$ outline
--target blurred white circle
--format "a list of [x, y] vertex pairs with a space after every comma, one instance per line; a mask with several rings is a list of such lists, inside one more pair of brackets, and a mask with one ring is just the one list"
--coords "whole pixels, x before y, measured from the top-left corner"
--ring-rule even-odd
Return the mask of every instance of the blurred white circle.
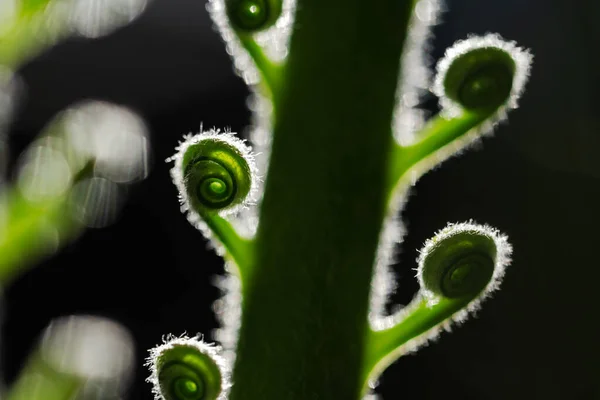
[[41, 354], [44, 360], [59, 371], [90, 379], [114, 380], [126, 377], [132, 370], [134, 356], [133, 349], [133, 339], [127, 330], [119, 324], [108, 319], [90, 316], [70, 316], [56, 319], [45, 329], [41, 345]]
[[95, 174], [120, 183], [128, 183], [143, 179], [147, 176], [149, 168], [149, 155], [150, 149], [146, 126], [142, 119], [126, 108], [103, 102], [91, 101], [75, 107], [67, 112], [65, 122], [66, 135], [76, 151], [84, 154], [94, 160], [95, 164], [94, 170]]
[[100, 228], [105, 227], [113, 223], [116, 219], [123, 202], [123, 198], [120, 187], [115, 183], [103, 178], [94, 177], [80, 181], [72, 187], [70, 202], [76, 218], [82, 223], [88, 227], [93, 228]]
[[147, 4], [147, 0], [70, 0], [72, 9], [70, 19], [71, 26], [80, 35], [91, 38], [96, 38], [110, 33], [118, 28], [131, 22], [143, 12]]
[[55, 198], [65, 193], [71, 184], [72, 172], [63, 154], [49, 146], [41, 145], [33, 145], [20, 157], [17, 184], [23, 196], [28, 200], [32, 202], [38, 202], [47, 200], [51, 198]]

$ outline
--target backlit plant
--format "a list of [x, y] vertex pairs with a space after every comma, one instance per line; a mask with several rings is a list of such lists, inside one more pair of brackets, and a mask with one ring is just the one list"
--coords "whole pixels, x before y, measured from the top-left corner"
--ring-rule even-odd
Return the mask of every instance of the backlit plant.
[[[417, 278], [421, 288], [410, 304], [391, 316], [383, 311], [394, 284], [388, 266], [404, 231], [398, 217], [409, 189], [421, 175], [484, 136], [516, 106], [527, 79], [532, 58], [529, 52], [494, 34], [470, 37], [453, 45], [438, 63], [434, 79], [430, 78], [423, 53], [430, 26], [436, 21], [438, 9], [436, 0], [381, 0], [371, 4], [356, 0], [208, 0], [208, 9], [232, 56], [235, 68], [253, 92], [251, 106], [254, 113], [250, 137], [254, 150], [230, 132], [213, 129], [185, 137], [176, 150], [171, 173], [179, 192], [182, 210], [226, 261], [226, 277], [221, 280], [226, 294], [215, 307], [223, 325], [215, 334], [222, 347], [205, 344], [199, 337], [168, 337], [148, 358], [156, 399], [177, 400], [222, 399], [301, 400], [358, 399], [371, 395], [380, 374], [395, 359], [414, 350], [456, 322], [463, 322], [500, 283], [512, 251], [506, 237], [491, 227], [470, 222], [449, 224], [425, 244], [418, 259]], [[416, 106], [427, 88], [440, 99], [441, 112], [425, 122]]]
[[[201, 337], [167, 336], [164, 343], [151, 350], [148, 360], [155, 397], [167, 400], [319, 400], [360, 399], [371, 395], [380, 374], [388, 365], [467, 317], [499, 285], [512, 252], [506, 237], [493, 228], [471, 222], [449, 224], [424, 244], [417, 262], [418, 292], [410, 304], [390, 316], [384, 310], [395, 284], [389, 266], [404, 232], [399, 216], [411, 186], [420, 176], [486, 135], [516, 106], [528, 76], [531, 60], [529, 52], [493, 34], [469, 37], [448, 49], [431, 80], [424, 50], [430, 27], [437, 20], [438, 6], [436, 0], [381, 0], [372, 3], [356, 0], [208, 0], [208, 10], [233, 59], [235, 69], [252, 90], [251, 147], [231, 132], [212, 129], [186, 136], [176, 149], [171, 174], [178, 189], [182, 210], [225, 260], [226, 276], [220, 281], [226, 294], [215, 307], [223, 325], [214, 335], [220, 346], [205, 343]], [[16, 183], [7, 188], [0, 209], [0, 277], [4, 283], [62, 242], [73, 239], [86, 225], [99, 226], [105, 222], [80, 200], [98, 197], [91, 188], [100, 183], [114, 187], [144, 177], [145, 144], [141, 122], [127, 110], [103, 103], [86, 103], [60, 115], [25, 155]], [[60, 320], [51, 326], [7, 398], [63, 400], [102, 387], [103, 395], [116, 397], [131, 363], [131, 340], [120, 327], [106, 321], [83, 317]], [[47, 47], [72, 34], [98, 37], [133, 19], [144, 9], [145, 1], [4, 0], [0, 9], [0, 97], [13, 100], [17, 80], [13, 71]], [[113, 133], [115, 119], [137, 133], [138, 155], [116, 153], [102, 144], [97, 126]], [[426, 121], [417, 107], [422, 94], [429, 90], [440, 98], [441, 112]], [[9, 114], [3, 106], [0, 119], [3, 128]], [[105, 355], [116, 362], [97, 363]], [[120, 143], [111, 149], [131, 147]]]

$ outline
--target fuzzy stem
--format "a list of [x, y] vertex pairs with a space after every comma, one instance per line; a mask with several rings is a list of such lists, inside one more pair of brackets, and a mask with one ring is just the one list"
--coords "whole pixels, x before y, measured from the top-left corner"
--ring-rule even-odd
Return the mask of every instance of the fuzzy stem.
[[237, 266], [239, 275], [243, 278], [248, 274], [252, 263], [253, 249], [253, 244], [252, 240], [241, 237], [229, 221], [217, 215], [204, 217], [204, 220], [226, 249], [228, 255]]
[[272, 100], [277, 94], [281, 85], [281, 80], [283, 65], [275, 63], [269, 59], [260, 46], [256, 42], [250, 34], [238, 33], [238, 37], [243, 46], [248, 52], [254, 61], [257, 68], [262, 78], [262, 85], [268, 93], [268, 95]]
[[433, 166], [438, 164], [450, 155], [455, 153], [467, 144], [469, 134], [489, 118], [490, 113], [479, 113], [463, 111], [460, 115], [449, 119], [439, 115], [431, 119], [417, 135], [420, 139], [416, 143], [406, 146], [395, 145], [393, 152], [391, 164], [391, 190], [393, 191], [399, 181], [403, 179], [408, 171], [416, 167], [417, 174], [422, 174]]
[[386, 211], [390, 146], [390, 130], [403, 44], [413, 4], [411, 0], [382, 0], [374, 4], [358, 0], [299, 0], [290, 51], [278, 99], [272, 153], [256, 242], [254, 271], [243, 286], [243, 313], [230, 400], [321, 400], [358, 399], [362, 396], [363, 356], [369, 329], [367, 317], [370, 287], [379, 234]]
[[435, 305], [429, 306], [426, 299], [418, 296], [407, 308], [406, 313], [399, 322], [387, 329], [379, 331], [371, 331], [366, 350], [365, 363], [365, 375], [362, 380], [365, 390], [370, 379], [375, 378], [394, 361], [403, 354], [411, 350], [410, 342], [414, 340], [419, 341], [420, 337], [429, 333], [435, 336], [435, 328], [442, 324], [467, 305], [474, 299], [469, 296], [455, 299], [439, 298]]

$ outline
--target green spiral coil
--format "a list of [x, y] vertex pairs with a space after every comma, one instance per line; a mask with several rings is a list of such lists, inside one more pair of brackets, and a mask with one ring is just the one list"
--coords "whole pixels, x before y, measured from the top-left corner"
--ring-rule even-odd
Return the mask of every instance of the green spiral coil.
[[261, 31], [273, 26], [282, 13], [282, 0], [226, 0], [226, 8], [228, 17], [232, 26], [237, 30], [250, 33]]
[[522, 93], [529, 74], [532, 58], [528, 50], [517, 47], [514, 42], [506, 41], [497, 35], [489, 34], [481, 37], [474, 36], [458, 42], [446, 51], [445, 55], [438, 64], [436, 77], [433, 90], [435, 94], [441, 98], [443, 108], [456, 108], [482, 114], [490, 114], [502, 107], [515, 108], [517, 100]]
[[498, 240], [494, 232], [478, 226], [464, 224], [451, 226], [456, 229], [447, 229], [441, 232], [427, 243], [420, 256], [419, 263], [418, 276], [422, 287], [428, 294], [449, 298], [474, 297], [484, 291], [493, 278], [497, 262], [498, 248]]
[[456, 58], [448, 70], [444, 80], [445, 94], [467, 110], [492, 110], [499, 107], [507, 101], [511, 93], [515, 67], [515, 62], [509, 54], [501, 49], [490, 47], [475, 49]]
[[224, 360], [220, 357], [218, 348], [205, 343], [196, 338], [177, 338], [171, 337], [165, 343], [150, 351], [147, 365], [150, 366], [151, 375], [148, 381], [154, 385], [154, 392], [157, 399], [163, 400], [221, 400], [225, 398], [228, 387], [228, 373], [226, 369]]
[[253, 190], [255, 182], [253, 158], [248, 147], [240, 140], [231, 134], [221, 133], [210, 131], [191, 137], [180, 146], [178, 154], [174, 158], [179, 161], [175, 167], [174, 175], [175, 181], [187, 202], [190, 208], [202, 216], [218, 213], [234, 211], [246, 202]]

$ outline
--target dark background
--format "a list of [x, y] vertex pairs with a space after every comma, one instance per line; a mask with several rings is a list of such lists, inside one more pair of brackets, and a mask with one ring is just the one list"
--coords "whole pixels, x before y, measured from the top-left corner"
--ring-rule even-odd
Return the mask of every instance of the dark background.
[[[406, 304], [417, 289], [412, 269], [421, 243], [449, 221], [474, 220], [495, 226], [509, 235], [515, 257], [500, 292], [463, 326], [413, 355], [402, 358], [383, 375], [379, 391], [385, 399], [600, 399], [600, 330], [598, 320], [600, 189], [600, 120], [597, 93], [600, 89], [599, 28], [600, 6], [592, 0], [457, 0], [446, 2], [448, 10], [435, 30], [433, 57], [439, 58], [447, 46], [471, 33], [496, 32], [531, 49], [535, 56], [532, 77], [518, 110], [479, 148], [465, 153], [424, 176], [415, 187], [403, 215], [408, 231], [396, 269], [401, 286], [393, 301]], [[21, 74], [28, 90], [12, 127], [11, 144], [15, 156], [58, 111], [83, 98], [102, 99], [130, 106], [145, 118], [150, 127], [154, 158], [150, 178], [133, 188], [119, 221], [109, 228], [88, 231], [78, 241], [24, 275], [5, 290], [2, 361], [7, 378], [13, 380], [41, 331], [53, 317], [81, 313], [109, 316], [129, 328], [137, 343], [138, 371], [128, 399], [151, 399], [150, 386], [143, 382], [147, 372], [141, 365], [147, 349], [160, 342], [163, 333], [209, 333], [217, 326], [210, 305], [220, 294], [211, 282], [222, 270], [222, 260], [206, 248], [203, 238], [181, 214], [165, 160], [183, 133], [196, 132], [201, 124], [243, 132], [250, 115], [245, 105], [248, 92], [242, 81], [235, 76], [223, 43], [213, 30], [202, 0], [155, 0], [144, 15], [133, 24], [108, 37], [92, 41], [74, 38], [54, 48], [22, 68]]]

